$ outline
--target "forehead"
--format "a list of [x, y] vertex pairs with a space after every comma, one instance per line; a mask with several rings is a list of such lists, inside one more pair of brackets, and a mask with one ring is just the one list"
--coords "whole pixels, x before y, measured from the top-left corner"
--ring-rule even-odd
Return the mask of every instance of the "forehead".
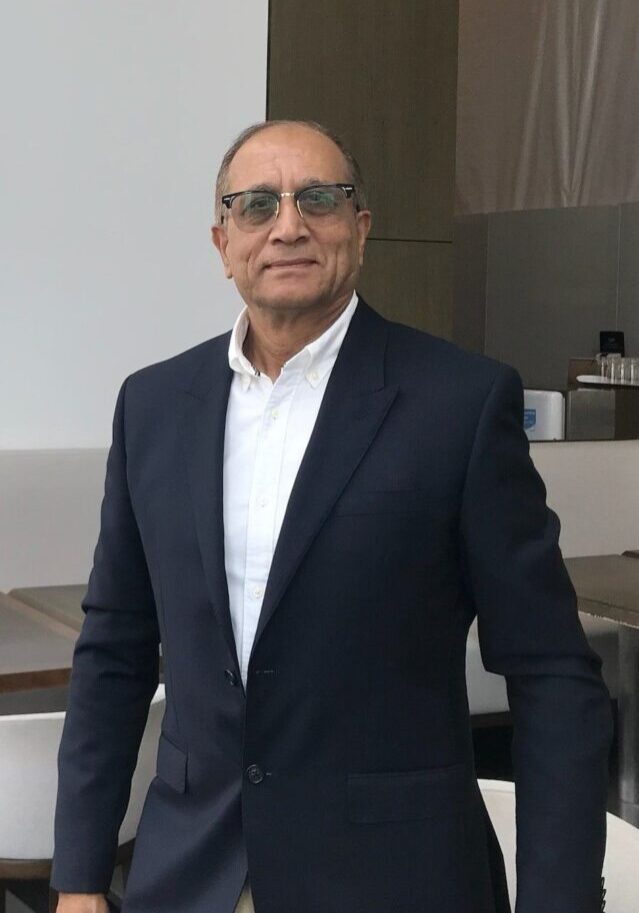
[[239, 190], [263, 182], [282, 189], [291, 189], [295, 184], [308, 179], [339, 182], [348, 180], [347, 165], [339, 148], [326, 136], [306, 127], [269, 127], [249, 139], [238, 151], [232, 161], [229, 171], [229, 191]]

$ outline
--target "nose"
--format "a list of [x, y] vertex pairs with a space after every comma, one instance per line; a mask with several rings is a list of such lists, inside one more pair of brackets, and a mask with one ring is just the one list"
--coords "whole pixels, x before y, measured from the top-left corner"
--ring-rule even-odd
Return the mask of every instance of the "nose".
[[292, 196], [281, 197], [278, 216], [271, 231], [271, 240], [278, 240], [289, 244], [294, 243], [298, 240], [309, 236], [308, 227], [300, 215], [295, 201]]

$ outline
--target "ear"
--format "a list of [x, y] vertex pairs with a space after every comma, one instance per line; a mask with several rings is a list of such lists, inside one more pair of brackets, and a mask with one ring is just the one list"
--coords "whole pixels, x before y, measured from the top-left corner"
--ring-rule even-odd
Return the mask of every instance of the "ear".
[[372, 218], [370, 210], [362, 210], [356, 213], [358, 236], [359, 260], [359, 266], [363, 266], [365, 244], [370, 231]]
[[227, 255], [228, 237], [226, 230], [222, 225], [212, 225], [211, 232], [212, 242], [219, 252], [223, 263], [226, 278], [231, 279], [233, 274], [230, 261]]

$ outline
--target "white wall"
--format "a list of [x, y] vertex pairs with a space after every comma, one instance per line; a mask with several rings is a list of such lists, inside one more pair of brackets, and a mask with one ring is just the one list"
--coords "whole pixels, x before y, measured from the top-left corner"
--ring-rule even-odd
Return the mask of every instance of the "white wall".
[[0, 450], [0, 592], [19, 587], [87, 583], [100, 527], [100, 510], [104, 489], [107, 449]]
[[221, 154], [239, 129], [265, 116], [268, 0], [221, 3], [214, 0], [112, 0], [90, 4], [84, 0], [0, 0], [0, 450], [106, 446], [110, 439], [112, 413], [119, 384], [130, 371], [170, 355], [229, 328], [240, 305], [233, 286], [224, 279], [208, 234], [212, 213], [212, 186]]

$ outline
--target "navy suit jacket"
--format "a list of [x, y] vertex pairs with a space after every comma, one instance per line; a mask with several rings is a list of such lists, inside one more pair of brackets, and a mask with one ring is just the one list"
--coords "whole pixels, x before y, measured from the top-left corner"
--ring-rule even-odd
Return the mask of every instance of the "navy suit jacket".
[[61, 747], [53, 886], [72, 893], [106, 891], [147, 709], [158, 680], [158, 641], [162, 641], [167, 703], [154, 778], [145, 803], [124, 903], [124, 913], [232, 913], [248, 868], [257, 913], [503, 913], [509, 909], [500, 853], [476, 785], [465, 678], [465, 637], [476, 613], [484, 665], [506, 677], [514, 727], [513, 749], [518, 811], [518, 913], [593, 913], [600, 908], [599, 880], [604, 850], [607, 761], [611, 726], [609, 698], [578, 620], [575, 597], [558, 548], [559, 520], [545, 505], [545, 489], [531, 462], [522, 423], [522, 388], [516, 371], [431, 336], [384, 320], [360, 300], [334, 368], [288, 504], [271, 568], [244, 690], [230, 620], [223, 551], [222, 473], [225, 415], [230, 383], [228, 333], [127, 378], [117, 400], [98, 540], [74, 662], [69, 708]]

